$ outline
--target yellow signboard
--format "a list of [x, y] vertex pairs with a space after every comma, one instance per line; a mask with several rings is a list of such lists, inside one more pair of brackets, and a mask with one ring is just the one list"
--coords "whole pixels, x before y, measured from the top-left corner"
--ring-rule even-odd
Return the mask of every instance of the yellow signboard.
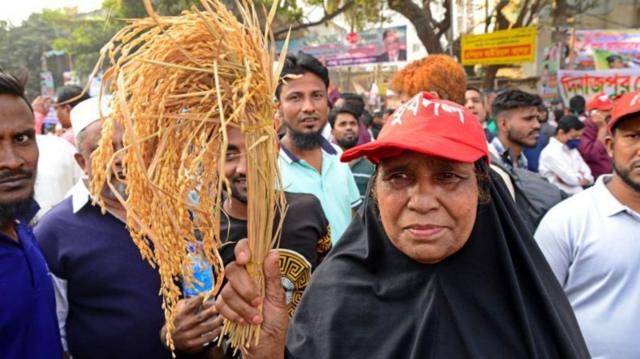
[[479, 35], [463, 35], [461, 39], [461, 56], [463, 65], [477, 65], [512, 64], [534, 62], [536, 49], [536, 27], [527, 27], [508, 30], [496, 31], [491, 33]]

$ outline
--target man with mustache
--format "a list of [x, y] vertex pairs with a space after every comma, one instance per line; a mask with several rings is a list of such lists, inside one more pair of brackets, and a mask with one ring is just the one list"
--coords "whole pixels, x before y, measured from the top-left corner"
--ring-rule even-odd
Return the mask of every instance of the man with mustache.
[[366, 113], [365, 104], [363, 97], [357, 94], [345, 92], [346, 93], [341, 93], [339, 97], [334, 104], [334, 108], [337, 107], [343, 107], [347, 105], [352, 109], [359, 121], [358, 126], [359, 126], [358, 137], [358, 144], [361, 144], [370, 142], [372, 138], [367, 130], [367, 126], [365, 126], [363, 119]]
[[35, 124], [32, 110], [24, 94], [24, 85], [11, 76], [0, 70], [0, 283], [0, 358], [16, 359], [25, 358], [61, 358], [62, 351], [55, 313], [54, 293], [48, 273], [47, 266], [32, 232], [28, 223], [38, 211], [38, 207], [33, 198], [37, 164], [39, 154], [35, 138]]
[[327, 122], [329, 110], [327, 95], [329, 80], [328, 70], [313, 56], [300, 52], [296, 55], [288, 54], [281, 75], [281, 80], [276, 90], [278, 114], [287, 132], [282, 136], [279, 157], [279, 164], [284, 192], [307, 193], [315, 195], [319, 200], [331, 227], [331, 236], [334, 243], [340, 238], [352, 219], [352, 210], [361, 204], [360, 194], [348, 165], [339, 162], [336, 148], [322, 137], [321, 132]]
[[551, 209], [542, 221], [534, 236], [564, 290], [573, 308], [592, 358], [640, 358], [637, 329], [640, 325], [640, 303], [637, 298], [640, 291], [640, 91], [627, 94], [615, 101], [611, 119], [608, 124], [609, 134], [604, 141], [613, 160], [613, 175], [600, 175], [594, 186], [575, 195]]
[[526, 158], [523, 153], [523, 149], [533, 147], [536, 145], [540, 132], [540, 127], [538, 107], [540, 106], [541, 102], [539, 97], [519, 90], [508, 90], [499, 94], [496, 98], [493, 103], [492, 113], [495, 119], [498, 129], [498, 134], [491, 142], [492, 146], [497, 152], [507, 167], [527, 168], [528, 163]]
[[[345, 151], [359, 144], [360, 122], [357, 115], [357, 111], [348, 103], [346, 103], [340, 107], [336, 107], [330, 112], [328, 120], [332, 129], [332, 135], [337, 144]], [[349, 164], [360, 193], [363, 200], [366, 193], [368, 183], [371, 176], [375, 169], [374, 165], [364, 157], [360, 157], [350, 162]]]
[[[102, 190], [105, 214], [99, 206], [93, 205], [88, 186], [94, 172], [91, 156], [97, 147], [102, 135], [101, 114], [108, 117], [110, 99], [106, 97], [101, 99], [93, 98], [81, 102], [71, 110], [70, 117], [78, 151], [75, 158], [85, 175], [71, 191], [71, 195], [47, 213], [36, 226], [35, 231], [52, 275], [55, 288], [58, 321], [65, 351], [74, 358], [171, 358], [170, 352], [164, 348], [158, 334], [163, 323], [162, 298], [158, 295], [160, 288], [159, 273], [140, 257], [140, 253], [131, 238], [125, 222], [126, 212], [118, 197], [126, 198], [125, 184], [123, 180], [121, 158], [116, 155], [111, 176], [115, 192], [106, 185]], [[121, 126], [115, 123], [111, 142], [115, 153], [123, 148], [123, 132]]]

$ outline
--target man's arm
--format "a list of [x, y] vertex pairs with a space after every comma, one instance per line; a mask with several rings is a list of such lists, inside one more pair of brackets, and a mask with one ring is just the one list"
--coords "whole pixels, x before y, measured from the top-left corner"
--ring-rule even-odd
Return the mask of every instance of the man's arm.
[[66, 322], [68, 315], [69, 310], [69, 306], [67, 294], [67, 281], [58, 277], [52, 273], [50, 273], [52, 281], [54, 291], [56, 306], [56, 311], [61, 339], [62, 345], [64, 352], [69, 353], [66, 337]]
[[586, 127], [581, 139], [581, 143], [579, 147], [579, 150], [585, 161], [594, 160], [598, 158], [598, 154], [606, 150], [604, 143], [604, 139], [607, 133], [606, 125], [602, 126], [592, 123], [586, 123]]
[[584, 179], [588, 182], [588, 186], [594, 183], [594, 179], [591, 170], [582, 157], [580, 156], [578, 159], [580, 164], [579, 167]]
[[551, 155], [545, 156], [541, 159], [541, 164], [543, 163], [545, 167], [549, 170], [564, 183], [570, 186], [581, 186], [581, 177], [579, 173], [575, 172], [571, 169], [570, 163], [568, 163], [561, 158], [558, 158], [562, 154], [556, 153]]

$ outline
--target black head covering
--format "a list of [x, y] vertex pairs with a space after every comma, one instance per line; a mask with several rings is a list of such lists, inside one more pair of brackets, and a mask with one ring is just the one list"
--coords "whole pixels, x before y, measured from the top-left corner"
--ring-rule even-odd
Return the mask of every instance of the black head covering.
[[393, 246], [382, 228], [375, 202], [368, 198], [364, 206], [324, 263], [318, 267], [289, 327], [287, 342], [287, 358], [588, 358], [589, 354], [570, 305], [538, 247], [518, 216], [504, 185], [494, 174], [487, 185], [491, 200], [486, 204], [479, 204], [475, 226], [467, 243], [456, 253], [437, 264], [427, 265], [414, 261]]

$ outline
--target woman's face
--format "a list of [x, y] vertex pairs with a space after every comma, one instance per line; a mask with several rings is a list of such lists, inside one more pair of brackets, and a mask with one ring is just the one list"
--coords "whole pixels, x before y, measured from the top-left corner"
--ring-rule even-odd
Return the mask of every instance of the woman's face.
[[406, 152], [401, 155], [381, 162], [375, 188], [381, 219], [384, 229], [394, 246], [409, 257], [421, 263], [436, 263], [458, 251], [467, 241], [473, 228], [476, 217], [479, 192], [476, 176], [473, 164], [461, 163], [411, 152]]

